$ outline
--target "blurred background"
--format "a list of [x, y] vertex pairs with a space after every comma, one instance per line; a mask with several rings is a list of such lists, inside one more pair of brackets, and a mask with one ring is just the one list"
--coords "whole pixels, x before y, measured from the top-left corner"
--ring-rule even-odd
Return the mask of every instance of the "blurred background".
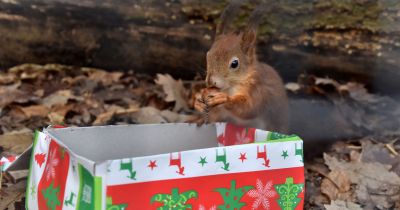
[[[20, 153], [24, 147], [15, 139], [30, 139], [32, 130], [51, 124], [79, 125], [77, 126], [137, 123], [183, 122], [192, 116], [191, 100], [193, 93], [201, 88], [205, 75], [205, 55], [214, 40], [215, 28], [221, 12], [229, 1], [222, 0], [46, 0], [0, 0], [0, 133], [3, 140], [3, 154]], [[244, 27], [251, 11], [262, 3], [270, 4], [259, 30], [257, 53], [260, 61], [266, 62], [277, 70], [285, 82], [291, 105], [291, 132], [300, 135], [305, 141], [306, 155], [309, 161], [332, 149], [331, 144], [338, 141], [351, 143], [335, 147], [332, 151], [349, 155], [352, 148], [358, 151], [366, 149], [362, 139], [382, 146], [392, 159], [399, 158], [397, 140], [400, 133], [400, 58], [400, 0], [296, 0], [260, 1], [251, 0], [244, 3], [231, 28], [238, 30]], [[400, 206], [394, 199], [377, 209], [394, 209]], [[326, 200], [309, 200], [309, 209], [320, 207]], [[400, 161], [389, 162], [400, 175]], [[362, 203], [364, 209], [376, 209], [377, 204]], [[323, 169], [313, 168], [315, 177], [325, 173]], [[27, 145], [31, 141], [20, 141]], [[324, 165], [321, 158], [318, 163]], [[389, 163], [386, 158], [382, 163]]]

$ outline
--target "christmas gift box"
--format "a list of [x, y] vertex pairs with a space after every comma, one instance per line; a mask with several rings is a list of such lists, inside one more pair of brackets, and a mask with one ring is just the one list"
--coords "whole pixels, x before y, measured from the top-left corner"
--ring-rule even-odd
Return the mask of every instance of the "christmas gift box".
[[29, 178], [27, 184], [26, 209], [66, 209], [80, 209], [84, 210], [99, 209], [115, 210], [188, 209], [208, 210], [213, 209], [275, 209], [296, 210], [303, 209], [304, 196], [303, 141], [295, 135], [289, 136], [257, 129], [239, 127], [231, 124], [218, 123], [199, 126], [188, 124], [129, 125], [114, 126], [55, 128], [50, 127], [36, 133], [32, 153]]

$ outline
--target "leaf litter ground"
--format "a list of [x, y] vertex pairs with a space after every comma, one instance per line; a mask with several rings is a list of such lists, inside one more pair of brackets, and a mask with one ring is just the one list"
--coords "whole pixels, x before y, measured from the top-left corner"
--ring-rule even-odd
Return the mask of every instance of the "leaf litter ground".
[[[185, 81], [177, 80], [166, 74], [153, 77], [132, 72], [108, 72], [100, 69], [76, 67], [53, 64], [43, 65], [25, 64], [11, 68], [0, 74], [0, 155], [4, 157], [21, 154], [31, 143], [33, 131], [51, 125], [85, 126], [119, 124], [181, 122], [192, 121], [202, 116], [192, 110], [193, 94], [205, 85], [201, 80]], [[285, 84], [291, 98], [322, 99], [333, 107], [334, 122], [341, 122], [341, 132], [351, 134], [352, 138], [338, 138], [335, 144], [320, 148], [316, 155], [306, 159], [305, 165], [306, 173], [306, 194], [305, 209], [351, 210], [362, 209], [400, 209], [400, 141], [398, 141], [399, 131], [400, 107], [398, 102], [388, 97], [372, 94], [361, 84], [353, 82], [342, 83], [328, 78], [319, 78], [312, 75], [300, 75], [298, 82]], [[4, 174], [0, 194], [0, 209], [23, 209], [26, 179], [15, 179], [15, 175]]]

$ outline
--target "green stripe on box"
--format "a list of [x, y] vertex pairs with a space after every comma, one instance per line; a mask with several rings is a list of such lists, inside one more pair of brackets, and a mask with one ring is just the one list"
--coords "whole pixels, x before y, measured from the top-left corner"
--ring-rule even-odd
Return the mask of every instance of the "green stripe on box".
[[30, 209], [29, 208], [28, 205], [29, 201], [30, 189], [31, 184], [30, 183], [31, 180], [32, 166], [34, 163], [34, 157], [35, 149], [38, 139], [39, 133], [40, 132], [36, 130], [34, 134], [34, 138], [32, 147], [31, 152], [31, 157], [29, 165], [29, 171], [27, 183], [26, 195], [25, 200], [26, 198], [25, 205], [26, 210]]
[[278, 139], [272, 140], [268, 140], [255, 142], [253, 142], [257, 144], [270, 143], [276, 143], [285, 142], [298, 141], [302, 141], [302, 139], [301, 138], [297, 136], [293, 136], [293, 137]]
[[95, 180], [94, 178], [86, 168], [80, 164], [78, 164], [78, 168], [79, 174], [80, 184], [78, 196], [77, 209], [80, 210], [94, 210], [95, 205], [94, 200], [95, 202]]
[[292, 138], [296, 138], [298, 139], [299, 137], [295, 135], [288, 135], [275, 132], [269, 132], [267, 136], [266, 141], [270, 141], [285, 140], [290, 140], [288, 139], [292, 140]]
[[77, 201], [76, 210], [79, 210], [80, 208], [80, 204], [79, 206], [80, 202], [79, 201], [81, 200], [82, 184], [82, 174], [81, 176], [82, 172], [80, 171], [82, 171], [81, 167], [82, 167], [79, 163], [78, 165], [79, 181], [79, 186], [80, 184], [77, 198]]
[[99, 177], [95, 176], [94, 181], [95, 186], [94, 187], [94, 204], [95, 210], [99, 210], [102, 209], [102, 181], [101, 177]]

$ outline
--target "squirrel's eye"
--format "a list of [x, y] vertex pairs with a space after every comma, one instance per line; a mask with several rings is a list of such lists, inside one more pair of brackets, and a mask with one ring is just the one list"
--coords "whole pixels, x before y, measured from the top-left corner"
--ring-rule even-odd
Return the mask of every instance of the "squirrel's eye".
[[239, 62], [238, 59], [233, 59], [235, 60], [232, 60], [230, 64], [230, 68], [235, 69], [239, 66]]

